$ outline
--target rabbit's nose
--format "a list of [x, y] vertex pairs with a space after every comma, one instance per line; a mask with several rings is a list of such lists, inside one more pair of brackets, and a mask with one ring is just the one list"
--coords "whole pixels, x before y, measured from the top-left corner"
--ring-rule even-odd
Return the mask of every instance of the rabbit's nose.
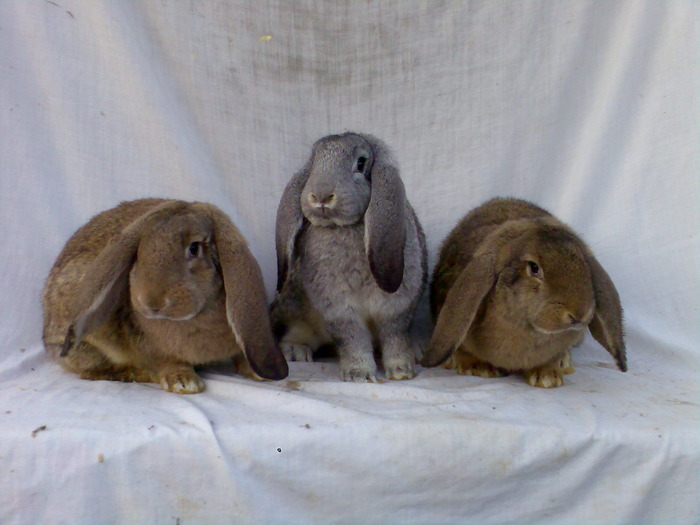
[[311, 204], [316, 207], [323, 207], [332, 208], [335, 204], [337, 200], [335, 194], [331, 193], [326, 195], [317, 195], [312, 192], [309, 195], [309, 199]]
[[566, 321], [571, 325], [576, 325], [580, 324], [581, 321], [575, 316], [570, 313], [567, 313]]
[[162, 317], [162, 312], [169, 307], [171, 303], [170, 298], [166, 297], [165, 299], [158, 300], [154, 298], [149, 297], [144, 299], [140, 297], [140, 302], [142, 306], [143, 312], [147, 317], [157, 318]]
[[588, 324], [593, 314], [593, 310], [592, 308], [585, 311], [569, 311], [564, 314], [564, 322], [574, 327]]

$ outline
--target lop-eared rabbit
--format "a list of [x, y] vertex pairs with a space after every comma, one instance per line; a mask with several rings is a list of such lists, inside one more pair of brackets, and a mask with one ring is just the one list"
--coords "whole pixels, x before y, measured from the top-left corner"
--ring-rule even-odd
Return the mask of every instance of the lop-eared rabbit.
[[280, 346], [287, 359], [294, 361], [312, 361], [314, 352], [322, 345], [332, 343], [336, 345], [343, 381], [376, 382], [376, 368], [372, 344], [380, 347], [385, 376], [394, 380], [414, 378], [416, 348], [409, 332], [417, 304], [425, 286], [427, 274], [425, 238], [417, 217], [407, 200], [397, 165], [384, 144], [375, 137], [356, 133], [323, 137], [315, 143], [307, 163], [289, 182], [282, 196], [277, 215], [276, 238], [278, 269], [278, 293], [271, 310], [274, 330], [281, 339]]
[[94, 217], [70, 238], [51, 269], [43, 294], [44, 318], [43, 340], [47, 351], [65, 369], [87, 379], [157, 382], [168, 392], [197, 393], [205, 388], [192, 366], [230, 359], [243, 375], [254, 378], [281, 379], [288, 375], [287, 364], [272, 335], [261, 272], [242, 235], [222, 211], [211, 204], [158, 199], [144, 199], [123, 203]]
[[564, 382], [563, 375], [573, 372], [569, 351], [582, 342], [586, 326], [595, 338], [612, 356], [621, 371], [627, 370], [621, 304], [613, 282], [587, 246], [570, 228], [543, 209], [524, 200], [496, 198], [475, 209], [462, 219], [442, 244], [431, 286], [431, 308], [436, 326], [421, 365], [431, 367], [445, 363], [445, 368], [455, 368], [462, 374], [496, 378], [509, 372], [523, 372], [529, 385], [547, 388], [561, 386]]

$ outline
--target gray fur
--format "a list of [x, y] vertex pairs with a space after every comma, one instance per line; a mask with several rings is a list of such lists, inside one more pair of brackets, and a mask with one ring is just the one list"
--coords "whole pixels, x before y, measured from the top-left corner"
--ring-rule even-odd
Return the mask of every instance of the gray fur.
[[[376, 382], [376, 366], [372, 350], [376, 343], [381, 350], [385, 374], [390, 379], [407, 379], [414, 376], [415, 349], [409, 331], [417, 304], [424, 289], [427, 275], [427, 258], [424, 234], [416, 216], [406, 198], [396, 165], [385, 146], [374, 137], [352, 133], [321, 138], [314, 146], [311, 158], [304, 169], [295, 175], [285, 190], [277, 215], [278, 268], [285, 271], [278, 276], [278, 293], [271, 310], [273, 326], [281, 340], [280, 346], [288, 360], [310, 360], [314, 351], [324, 344], [334, 343], [337, 347], [343, 381]], [[367, 157], [365, 169], [357, 173], [359, 156]]]

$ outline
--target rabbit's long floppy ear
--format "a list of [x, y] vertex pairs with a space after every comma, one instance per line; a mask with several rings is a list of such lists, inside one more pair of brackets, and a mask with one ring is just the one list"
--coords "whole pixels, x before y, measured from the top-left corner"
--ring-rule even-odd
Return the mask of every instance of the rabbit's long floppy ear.
[[404, 186], [400, 178], [398, 169], [381, 149], [373, 147], [375, 156], [371, 171], [371, 197], [365, 216], [365, 246], [371, 272], [376, 282], [381, 289], [389, 293], [396, 292], [402, 283], [404, 270], [404, 248], [406, 237], [406, 198]]
[[623, 326], [623, 313], [618, 293], [610, 277], [594, 256], [588, 252], [587, 261], [590, 269], [593, 284], [596, 307], [595, 315], [589, 325], [589, 329], [594, 338], [611, 354], [620, 370], [624, 372], [627, 370], [627, 365]]
[[494, 284], [497, 276], [495, 268], [495, 258], [492, 254], [488, 253], [476, 257], [470, 261], [453, 284], [446, 296], [445, 301], [438, 315], [437, 322], [427, 349], [420, 363], [423, 367], [434, 367], [443, 363], [463, 342], [472, 324], [482, 302]]
[[119, 305], [128, 300], [128, 285], [129, 273], [133, 264], [142, 235], [153, 221], [171, 212], [171, 208], [184, 205], [176, 201], [167, 201], [151, 209], [134, 220], [116, 237], [110, 241], [90, 265], [82, 279], [73, 297], [69, 308], [71, 321], [60, 355], [65, 356], [87, 334], [99, 327]]
[[214, 238], [221, 267], [226, 295], [226, 304], [227, 318], [237, 342], [244, 352], [253, 370], [262, 378], [278, 380], [288, 376], [288, 364], [273, 338], [267, 307], [267, 301], [262, 273], [244, 238], [228, 217], [220, 209], [208, 204], [198, 203], [194, 206], [204, 212], [213, 222]]
[[286, 187], [281, 198], [276, 217], [276, 243], [277, 265], [277, 292], [281, 291], [286, 281], [287, 275], [292, 262], [296, 256], [295, 249], [296, 239], [303, 225], [304, 219], [301, 207], [301, 195], [309, 177], [311, 159], [303, 169], [294, 175]]

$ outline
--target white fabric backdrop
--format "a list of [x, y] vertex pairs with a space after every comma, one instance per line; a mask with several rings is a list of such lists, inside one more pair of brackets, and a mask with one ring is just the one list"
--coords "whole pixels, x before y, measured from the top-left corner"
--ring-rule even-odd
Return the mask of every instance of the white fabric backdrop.
[[[0, 3], [0, 309], [0, 523], [697, 523], [700, 519], [700, 365], [700, 198], [698, 112], [698, 6], [694, 1], [426, 2], [407, 1], [287, 2], [272, 0], [149, 1], [7, 0]], [[339, 382], [336, 362], [292, 365], [289, 380], [257, 384], [215, 367], [204, 374], [207, 392], [185, 397], [161, 392], [156, 386], [80, 381], [46, 360], [40, 342], [40, 291], [51, 264], [70, 234], [95, 213], [128, 199], [152, 195], [213, 202], [226, 211], [247, 237], [264, 273], [271, 299], [275, 281], [274, 216], [280, 193], [319, 136], [347, 130], [369, 132], [387, 141], [399, 160], [408, 195], [425, 227], [433, 267], [439, 243], [462, 215], [491, 196], [510, 195], [531, 199], [554, 213], [583, 235], [615, 281], [625, 307], [630, 372], [621, 375], [592, 337], [573, 355], [577, 370], [562, 388], [550, 391], [530, 388], [518, 376], [491, 380], [458, 376], [447, 370], [424, 370], [412, 381], [361, 386]], [[423, 318], [418, 334], [428, 336], [429, 323]]]

